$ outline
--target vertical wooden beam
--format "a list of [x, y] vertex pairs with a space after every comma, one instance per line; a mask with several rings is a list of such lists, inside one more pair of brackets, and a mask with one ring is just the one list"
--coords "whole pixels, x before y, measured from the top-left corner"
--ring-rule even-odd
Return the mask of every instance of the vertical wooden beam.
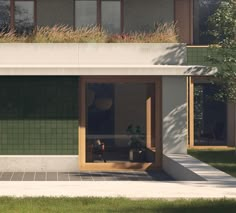
[[189, 125], [189, 146], [192, 147], [194, 146], [194, 82], [193, 77], [189, 77], [188, 84], [189, 82], [188, 91], [189, 89], [188, 93], [189, 99], [188, 104], [189, 108], [188, 112], [189, 110], [189, 121], [188, 119]]
[[146, 144], [147, 148], [153, 148], [156, 146], [155, 137], [155, 83], [148, 83], [147, 86], [146, 103]]
[[152, 146], [152, 118], [152, 99], [148, 93], [146, 101], [146, 146], [147, 148], [151, 148]]
[[190, 0], [189, 7], [190, 7], [189, 10], [189, 14], [190, 12], [189, 16], [190, 22], [189, 21], [190, 27], [189, 25], [190, 34], [189, 32], [190, 39], [189, 37], [190, 43], [191, 44], [193, 44], [193, 21], [194, 23], [193, 14], [193, 10], [194, 12], [193, 8], [194, 10], [193, 5], [194, 5], [193, 0]]
[[121, 35], [124, 31], [124, 0], [120, 0], [120, 8], [121, 12], [120, 10], [120, 17], [121, 15], [120, 20], [121, 24], [120, 22], [120, 29], [121, 27], [120, 31]]
[[193, 42], [193, 0], [174, 0], [174, 19], [176, 23], [177, 29], [178, 27], [179, 35], [182, 43], [183, 42], [188, 44], [192, 44]]
[[77, 29], [76, 28], [75, 24], [76, 22], [75, 18], [76, 19], [75, 15], [76, 17], [76, 0], [74, 0], [73, 3], [73, 30]]
[[101, 18], [102, 14], [101, 16], [102, 10], [102, 4], [101, 6], [102, 2], [101, 1], [103, 0], [97, 0], [97, 25], [101, 30], [102, 26], [102, 22], [101, 24], [102, 20], [101, 21], [102, 17]]
[[34, 0], [34, 28], [36, 32], [37, 29], [37, 0]]
[[14, 31], [15, 29], [15, 23], [14, 25], [15, 19], [15, 1], [14, 0], [10, 0], [10, 25], [11, 31]]
[[80, 76], [79, 81], [79, 98], [79, 117], [78, 136], [78, 145], [79, 151], [78, 149], [79, 157], [79, 167], [81, 168], [85, 165], [86, 161], [86, 125], [85, 127], [86, 121], [86, 103], [85, 105], [86, 99], [86, 83], [84, 78]]
[[189, 77], [186, 77], [186, 95], [187, 109], [187, 135], [186, 146], [188, 146], [189, 142], [189, 134], [190, 136], [189, 131]]

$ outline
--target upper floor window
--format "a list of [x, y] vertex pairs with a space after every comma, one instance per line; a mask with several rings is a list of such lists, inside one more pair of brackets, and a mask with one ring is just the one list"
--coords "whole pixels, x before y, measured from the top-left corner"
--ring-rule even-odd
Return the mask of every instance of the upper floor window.
[[28, 34], [32, 32], [34, 28], [35, 24], [35, 0], [0, 0], [0, 31], [6, 31], [12, 30], [20, 34]]
[[0, 0], [0, 32], [5, 31], [9, 31], [10, 29], [10, 0]]
[[120, 0], [76, 0], [75, 3], [75, 27], [80, 27], [96, 25], [101, 27], [108, 32], [113, 33], [119, 33], [122, 31], [121, 26], [121, 2], [124, 2]]
[[16, 0], [15, 3], [15, 21], [14, 25], [15, 27], [15, 31], [20, 34], [28, 34], [32, 32], [34, 28], [34, 1], [32, 0], [23, 0], [25, 1], [20, 0]]
[[102, 27], [106, 30], [111, 33], [120, 33], [121, 29], [121, 9], [120, 0], [102, 0], [101, 11], [101, 21]]
[[95, 0], [78, 0], [76, 1], [75, 2], [75, 26], [76, 28], [81, 27], [92, 26], [97, 24], [97, 1]]
[[212, 15], [213, 15], [216, 10], [218, 7], [221, 0], [195, 0], [194, 3], [194, 43], [197, 44], [210, 44], [212, 39], [210, 35], [208, 33], [208, 18]]

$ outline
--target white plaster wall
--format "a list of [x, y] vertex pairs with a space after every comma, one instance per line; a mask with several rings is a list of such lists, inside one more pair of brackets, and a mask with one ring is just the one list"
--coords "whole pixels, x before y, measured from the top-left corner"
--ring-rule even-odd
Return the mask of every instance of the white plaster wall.
[[164, 153], [163, 158], [163, 167], [164, 171], [174, 178], [174, 179], [184, 181], [209, 181], [229, 183], [235, 182], [236, 179], [228, 174], [225, 173], [203, 162], [202, 162], [195, 158], [189, 155], [183, 154], [171, 154], [165, 155]]
[[20, 43], [6, 43], [4, 44], [0, 44], [0, 64], [19, 65], [17, 66], [26, 65], [35, 65], [33, 64], [41, 65], [39, 64], [48, 65], [54, 64], [61, 65], [78, 64], [78, 45], [61, 43], [62, 44], [49, 44], [43, 43], [39, 44], [27, 43], [28, 44]]
[[[192, 169], [185, 166], [185, 164], [190, 164], [190, 166], [192, 162], [191, 161], [193, 158], [190, 156], [184, 156], [182, 159], [182, 163], [181, 161], [177, 161], [175, 158], [170, 155], [170, 156], [164, 154], [163, 157], [163, 161], [162, 159], [163, 164], [162, 167], [164, 171], [176, 180], [183, 181], [204, 181], [205, 179], [199, 175], [193, 170]], [[199, 166], [198, 164], [196, 165], [192, 165], [196, 167]], [[183, 156], [181, 155], [180, 155], [181, 157]]]
[[165, 77], [165, 75], [162, 79], [162, 116], [163, 122], [162, 129], [163, 151], [164, 154], [183, 154], [187, 153], [187, 102], [186, 81], [186, 77]]
[[38, 26], [51, 26], [49, 27], [56, 25], [67, 25], [71, 27], [73, 27], [74, 19], [74, 0], [37, 0], [37, 22]]
[[149, 31], [154, 29], [154, 24], [158, 22], [159, 23], [173, 22], [174, 20], [174, 0], [124, 0], [124, 28], [125, 32], [136, 31]]
[[51, 155], [46, 156], [40, 155], [21, 155], [17, 156], [9, 155], [7, 156], [3, 155], [1, 156], [0, 157], [0, 171], [5, 172], [51, 172], [74, 172], [79, 170], [78, 159], [79, 159], [78, 155], [74, 155], [66, 156], [62, 155], [58, 156], [57, 155], [49, 156]]
[[186, 48], [185, 44], [170, 44], [166, 43], [156, 44], [149, 44], [145, 43], [135, 44], [130, 43], [116, 44], [88, 44], [79, 44], [79, 64], [85, 65], [86, 64], [99, 65], [104, 64], [108, 65], [115, 64], [115, 65], [122, 64], [149, 65], [165, 64], [172, 65], [176, 65], [176, 64], [180, 65], [186, 63]]
[[64, 43], [54, 44], [47, 43], [35, 44], [30, 43], [24, 44], [14, 43], [8, 44], [0, 44], [0, 65], [4, 64], [13, 65], [13, 64], [20, 65], [30, 65], [34, 64], [39, 65], [49, 65], [53, 64], [58, 65], [126, 65], [156, 65], [160, 64], [167, 65], [181, 65], [186, 63], [186, 44], [170, 44], [166, 43], [160, 44], [144, 44], [146, 43], [138, 44], [132, 43], [121, 44], [103, 43], [97, 44], [93, 43], [81, 44], [68, 44]]

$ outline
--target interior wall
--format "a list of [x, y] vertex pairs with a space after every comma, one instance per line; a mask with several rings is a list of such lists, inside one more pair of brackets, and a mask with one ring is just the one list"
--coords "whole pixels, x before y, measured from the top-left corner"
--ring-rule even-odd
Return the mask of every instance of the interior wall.
[[[127, 136], [127, 134], [126, 130], [128, 126], [132, 124], [135, 128], [138, 124], [141, 128], [142, 133], [146, 133], [146, 96], [147, 88], [146, 84], [116, 84], [115, 87], [115, 111], [114, 115], [115, 123], [115, 135], [122, 135]], [[127, 139], [116, 139], [115, 143], [117, 147], [118, 146], [127, 146], [129, 141], [127, 137]]]

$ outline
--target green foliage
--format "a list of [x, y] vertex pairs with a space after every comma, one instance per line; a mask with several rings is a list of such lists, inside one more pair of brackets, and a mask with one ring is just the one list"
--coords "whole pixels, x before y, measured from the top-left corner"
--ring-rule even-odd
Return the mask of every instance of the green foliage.
[[198, 131], [201, 127], [203, 116], [203, 89], [200, 85], [196, 85], [194, 91], [194, 102], [195, 102], [194, 107], [195, 117], [194, 122], [194, 126]]
[[217, 96], [219, 100], [236, 102], [236, 0], [222, 0], [221, 4], [214, 14], [209, 18], [209, 25], [210, 27], [209, 32], [214, 38], [214, 42], [217, 44], [210, 47], [210, 51], [209, 60], [213, 65], [218, 67], [218, 71], [215, 75], [214, 84], [221, 84], [221, 89]]
[[235, 40], [236, 26], [236, 1], [234, 0], [222, 0], [222, 1], [219, 7], [214, 14], [210, 17], [209, 18], [209, 25], [210, 31], [209, 33], [215, 38], [215, 42], [218, 43], [222, 43], [222, 45], [229, 44], [234, 40]]
[[132, 124], [131, 124], [127, 127], [126, 131], [130, 138], [129, 145], [132, 148], [139, 149], [144, 148], [144, 146], [142, 142], [144, 139], [144, 135], [141, 131], [141, 127], [138, 125], [135, 127], [134, 128]]
[[[81, 213], [113, 213], [111, 212], [132, 213], [189, 213], [187, 212], [195, 213], [203, 212], [212, 213], [210, 212], [219, 213], [225, 212], [230, 213], [235, 213], [236, 203], [235, 199], [168, 199], [138, 199], [116, 198], [112, 198], [104, 197], [106, 198], [80, 197], [73, 198], [59, 197], [60, 198], [52, 197], [34, 197], [36, 198], [28, 197], [24, 198], [8, 197], [0, 197], [0, 212], [5, 213], [40, 213], [44, 212], [57, 213], [72, 213], [76, 212]], [[145, 187], [143, 190], [145, 191]]]

